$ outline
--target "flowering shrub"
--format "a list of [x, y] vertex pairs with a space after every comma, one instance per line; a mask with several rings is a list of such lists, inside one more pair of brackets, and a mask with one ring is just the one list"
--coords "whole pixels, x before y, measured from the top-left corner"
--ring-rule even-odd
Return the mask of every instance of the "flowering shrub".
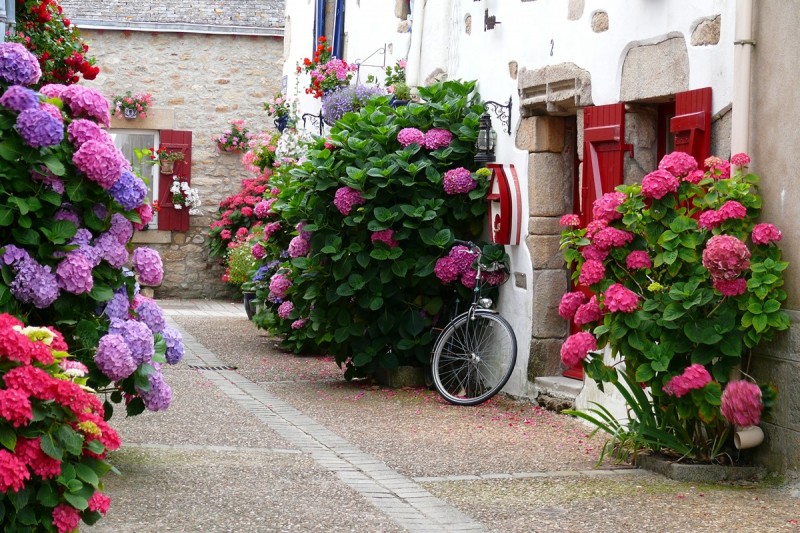
[[133, 116], [146, 117], [146, 112], [149, 106], [152, 105], [152, 96], [148, 93], [139, 93], [132, 95], [130, 91], [126, 91], [125, 95], [112, 95], [112, 106], [114, 115], [118, 118], [127, 117], [127, 113], [133, 112]]
[[327, 92], [349, 84], [357, 67], [335, 57], [331, 56], [332, 48], [326, 45], [326, 38], [321, 36], [314, 54], [313, 59], [305, 58], [302, 67], [297, 65], [297, 73], [304, 72], [310, 75], [309, 87], [305, 89], [306, 94], [310, 94], [317, 98], [321, 98]]
[[269, 180], [271, 172], [267, 171], [256, 178], [242, 180], [241, 187], [237, 193], [222, 200], [216, 216], [216, 220], [211, 223], [209, 233], [210, 255], [224, 259], [230, 242], [235, 242], [237, 237], [249, 234], [250, 228], [263, 223], [276, 214], [271, 209], [271, 205], [275, 203], [275, 198], [263, 199], [265, 192], [270, 195]]
[[277, 144], [282, 135], [276, 133], [260, 132], [250, 139], [247, 149], [242, 156], [242, 164], [246, 170], [257, 175], [261, 174], [272, 167], [275, 164]]
[[81, 75], [85, 80], [94, 80], [101, 70], [95, 64], [95, 59], [87, 56], [89, 47], [80, 37], [80, 32], [63, 14], [63, 10], [58, 0], [26, 0], [17, 2], [15, 31], [7, 35], [7, 41], [20, 43], [36, 56], [42, 73], [41, 78], [32, 86], [37, 87], [53, 83], [69, 85], [80, 82]]
[[346, 112], [357, 112], [363, 107], [369, 99], [375, 96], [383, 94], [383, 92], [380, 88], [361, 85], [352, 86], [348, 85], [333, 89], [322, 97], [322, 115], [323, 119], [327, 124], [331, 125], [340, 119]]
[[226, 259], [227, 265], [224, 276], [224, 280], [232, 285], [239, 286], [251, 279], [250, 271], [253, 270], [256, 263], [256, 259], [253, 254], [253, 249], [256, 242], [254, 235], [248, 235], [247, 237], [234, 241], [230, 245]]
[[639, 443], [657, 451], [665, 447], [692, 458], [713, 459], [725, 445], [730, 422], [739, 425], [757, 424], [775, 397], [770, 387], [728, 379], [750, 349], [789, 326], [788, 317], [780, 308], [787, 296], [783, 288], [783, 272], [787, 267], [776, 244], [782, 234], [771, 224], [755, 224], [762, 203], [756, 189], [758, 177], [745, 171], [749, 158], [741, 153], [733, 157], [732, 165], [717, 158], [708, 159], [704, 173], [689, 155], [677, 152], [665, 156], [657, 170], [645, 176], [641, 185], [622, 186], [594, 202], [594, 221], [582, 229], [571, 214], [562, 218], [562, 244], [567, 264], [573, 267], [573, 280], [595, 293], [589, 302], [580, 290], [564, 295], [558, 313], [587, 330], [570, 336], [562, 348], [562, 361], [569, 366], [582, 362], [588, 376], [598, 381], [622, 385], [617, 371], [592, 352], [607, 345], [625, 361], [624, 381], [649, 385], [653, 400], [642, 399], [638, 405], [653, 417], [631, 422], [631, 429], [640, 439]]
[[[0, 311], [23, 317], [29, 325], [54, 325], [62, 331], [70, 352], [89, 369], [87, 385], [109, 393], [105, 415], [110, 416], [113, 403], [121, 403], [125, 393], [127, 413], [136, 415], [147, 407], [164, 406], [165, 392], [153, 402], [148, 381], [160, 379], [159, 363], [178, 360], [183, 348], [178, 334], [157, 322], [147, 325], [148, 351], [139, 353], [132, 367], [127, 360], [127, 352], [141, 341], [142, 327], [136, 337], [126, 335], [98, 360], [96, 354], [102, 338], [113, 333], [116, 322], [143, 322], [137, 310], [144, 300], [139, 294], [139, 284], [159, 284], [163, 275], [161, 262], [156, 251], [139, 248], [130, 253], [129, 244], [135, 227], [143, 228], [153, 214], [150, 206], [145, 203], [146, 187], [130, 170], [130, 166], [101, 125], [108, 125], [110, 118], [109, 102], [97, 91], [77, 85], [45, 85], [39, 90], [53, 104], [26, 98], [28, 88], [18, 86], [38, 83], [39, 67], [35, 57], [15, 43], [0, 44], [0, 101], [8, 103], [0, 129], [6, 146], [17, 147], [0, 160], [0, 270]], [[51, 114], [55, 103], [64, 111]]]
[[36, 530], [65, 532], [75, 530], [81, 520], [91, 525], [107, 513], [111, 499], [103, 493], [102, 476], [113, 468], [106, 460], [106, 454], [120, 447], [120, 436], [105, 422], [102, 404], [86, 385], [88, 368], [83, 364], [70, 358], [62, 334], [50, 327], [25, 327], [16, 317], [0, 313], [0, 379], [5, 387], [0, 390], [0, 490], [0, 513], [6, 531], [21, 531], [33, 525]]
[[245, 124], [245, 120], [235, 120], [231, 122], [230, 128], [226, 130], [220, 135], [211, 138], [216, 144], [218, 150], [224, 152], [241, 152], [247, 149], [251, 135]]

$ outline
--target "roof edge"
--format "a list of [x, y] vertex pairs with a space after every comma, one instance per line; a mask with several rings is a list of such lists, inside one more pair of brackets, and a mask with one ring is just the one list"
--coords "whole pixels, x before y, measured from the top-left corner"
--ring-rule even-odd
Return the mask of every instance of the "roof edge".
[[248, 26], [215, 25], [207, 24], [175, 23], [144, 22], [72, 18], [71, 23], [81, 29], [91, 29], [125, 31], [179, 33], [211, 34], [228, 35], [261, 36], [284, 37], [284, 28], [264, 28]]

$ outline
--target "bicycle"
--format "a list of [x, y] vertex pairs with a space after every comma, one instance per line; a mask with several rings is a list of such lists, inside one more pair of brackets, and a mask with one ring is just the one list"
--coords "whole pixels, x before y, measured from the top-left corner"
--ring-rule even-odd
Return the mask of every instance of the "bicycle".
[[491, 398], [504, 387], [514, 370], [517, 352], [517, 341], [511, 325], [496, 311], [491, 309], [492, 301], [488, 298], [481, 298], [482, 272], [501, 271], [507, 276], [507, 271], [504, 264], [495, 262], [487, 266], [481, 264], [482, 253], [480, 248], [471, 242], [455, 241], [468, 247], [471, 253], [477, 256], [476, 281], [472, 294], [472, 301], [467, 311], [456, 316], [444, 327], [433, 348], [431, 362], [433, 384], [439, 394], [447, 401], [456, 405], [471, 406], [479, 404]]

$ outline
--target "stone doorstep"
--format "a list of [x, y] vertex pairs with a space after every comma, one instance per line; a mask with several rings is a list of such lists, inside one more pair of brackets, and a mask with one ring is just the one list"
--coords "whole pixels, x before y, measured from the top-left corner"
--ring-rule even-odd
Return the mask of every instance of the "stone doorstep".
[[674, 480], [688, 482], [710, 482], [735, 481], [755, 481], [762, 480], [766, 474], [766, 470], [762, 467], [741, 467], [731, 466], [675, 463], [664, 458], [652, 455], [638, 455], [636, 462], [640, 468], [657, 473]]
[[583, 382], [581, 381], [561, 376], [548, 376], [535, 378], [534, 383], [536, 394], [536, 400], [538, 404], [548, 410], [560, 412], [566, 409], [570, 409], [574, 408], [575, 400], [580, 393], [583, 387]]

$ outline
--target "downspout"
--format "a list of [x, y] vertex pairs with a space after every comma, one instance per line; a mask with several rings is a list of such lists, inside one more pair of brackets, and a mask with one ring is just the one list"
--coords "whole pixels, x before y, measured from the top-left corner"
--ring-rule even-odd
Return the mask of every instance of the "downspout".
[[753, 23], [753, 0], [736, 0], [734, 55], [732, 117], [731, 146], [731, 154], [744, 152], [749, 154], [750, 106], [750, 94], [751, 60], [752, 50], [755, 44], [752, 27]]
[[16, 21], [15, 16], [16, 3], [15, 0], [4, 0], [4, 8], [0, 14], [0, 19], [2, 23], [0, 29], [0, 42], [5, 42], [5, 36], [6, 32], [12, 29]]
[[420, 85], [419, 75], [421, 58], [422, 36], [422, 31], [424, 20], [424, 12], [426, 0], [414, 0], [412, 8], [412, 19], [410, 48], [408, 54], [406, 72], [406, 84], [412, 88]]

